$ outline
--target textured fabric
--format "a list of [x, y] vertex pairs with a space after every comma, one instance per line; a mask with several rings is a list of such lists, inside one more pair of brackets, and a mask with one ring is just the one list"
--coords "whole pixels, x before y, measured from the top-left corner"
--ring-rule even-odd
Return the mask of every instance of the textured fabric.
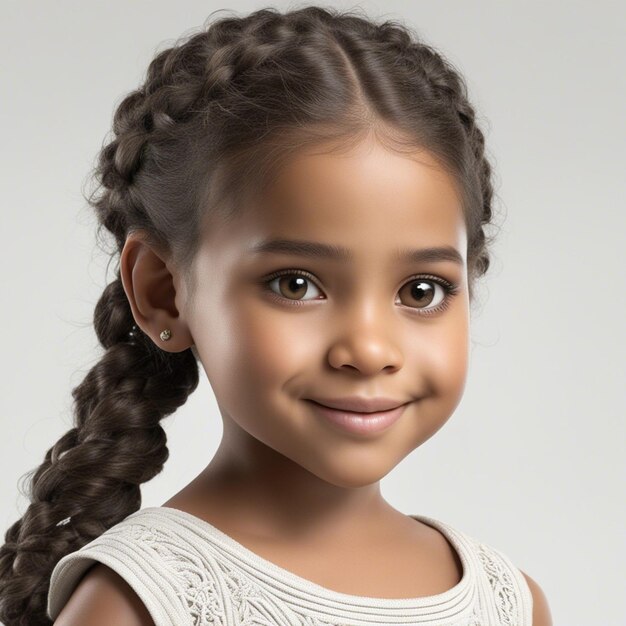
[[440, 530], [456, 550], [463, 566], [462, 578], [453, 588], [436, 595], [407, 599], [376, 598], [339, 593], [300, 577], [259, 556], [209, 523], [186, 512], [167, 507], [149, 507], [135, 512], [80, 549], [63, 557], [52, 572], [48, 597], [48, 617], [55, 619], [87, 569], [96, 562], [106, 564], [126, 580], [146, 606], [156, 626], [372, 626], [376, 625], [463, 626], [532, 626], [532, 596], [525, 578], [505, 554], [436, 519], [419, 515], [411, 516]]

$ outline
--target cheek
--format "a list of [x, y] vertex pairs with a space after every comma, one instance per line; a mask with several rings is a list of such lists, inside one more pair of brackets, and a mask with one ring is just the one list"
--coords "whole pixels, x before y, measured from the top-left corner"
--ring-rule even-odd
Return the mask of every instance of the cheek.
[[249, 434], [276, 450], [287, 451], [294, 446], [294, 432], [305, 432], [306, 426], [293, 411], [295, 405], [293, 397], [295, 387], [289, 384], [308, 370], [319, 349], [320, 339], [312, 330], [313, 326], [302, 312], [290, 314], [265, 306], [256, 306], [231, 308], [223, 318], [229, 322], [223, 326], [219, 342], [219, 355], [211, 352], [211, 346], [207, 348], [212, 371], [211, 384], [221, 408]]
[[467, 374], [468, 364], [468, 324], [460, 323], [451, 326], [438, 338], [437, 346], [433, 346], [432, 355], [430, 359], [430, 365], [442, 391], [452, 395], [461, 395], [463, 390]]
[[462, 397], [467, 374], [468, 358], [468, 322], [462, 315], [455, 319], [451, 316], [446, 317], [446, 323], [425, 324], [418, 329], [414, 328], [406, 337], [404, 355], [404, 367], [414, 372], [415, 384], [412, 390], [416, 397], [424, 397], [412, 407], [401, 427], [390, 433], [390, 449], [402, 459], [430, 438], [445, 425], [454, 412]]
[[283, 385], [290, 379], [305, 370], [319, 345], [319, 337], [314, 330], [315, 326], [308, 320], [305, 312], [295, 313], [282, 312], [267, 305], [248, 309], [240, 309], [231, 319], [229, 327], [230, 339], [224, 342], [230, 349], [231, 375], [250, 388], [254, 387], [262, 393]]
[[424, 387], [417, 390], [428, 394], [444, 404], [452, 411], [461, 399], [467, 375], [469, 354], [469, 328], [467, 316], [461, 311], [449, 314], [444, 323], [427, 324], [411, 333], [405, 347], [405, 365], [415, 370]]

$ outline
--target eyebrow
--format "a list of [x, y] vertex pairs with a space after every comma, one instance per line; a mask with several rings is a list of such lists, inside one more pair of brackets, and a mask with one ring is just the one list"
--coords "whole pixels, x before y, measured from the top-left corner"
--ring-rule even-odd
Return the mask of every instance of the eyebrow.
[[[338, 245], [301, 240], [279, 239], [271, 239], [261, 241], [252, 247], [251, 251], [256, 254], [273, 253], [293, 255], [317, 259], [329, 259], [337, 261], [346, 262], [353, 260], [353, 254], [349, 249]], [[440, 246], [418, 249], [395, 249], [395, 260], [417, 263], [438, 262], [450, 261], [460, 265], [464, 264], [463, 257], [457, 249], [451, 246]]]

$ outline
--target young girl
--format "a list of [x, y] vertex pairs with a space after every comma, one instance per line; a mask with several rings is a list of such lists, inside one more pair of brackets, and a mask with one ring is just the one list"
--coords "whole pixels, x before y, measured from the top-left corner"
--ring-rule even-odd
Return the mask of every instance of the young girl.
[[[101, 185], [90, 199], [101, 224], [116, 238], [117, 279], [107, 286], [95, 309], [94, 326], [105, 353], [74, 392], [76, 423], [50, 450], [32, 478], [30, 508], [8, 530], [0, 554], [0, 618], [6, 626], [50, 624], [92, 626], [96, 624], [342, 626], [405, 624], [456, 626], [544, 626], [552, 623], [543, 591], [502, 552], [431, 516], [402, 514], [383, 499], [379, 481], [445, 424], [462, 398], [468, 363], [469, 313], [475, 283], [490, 267], [485, 229], [492, 221], [491, 169], [464, 80], [448, 61], [406, 26], [390, 21], [378, 24], [358, 14], [311, 6], [283, 13], [271, 8], [220, 20], [155, 56], [143, 85], [124, 99], [113, 117], [114, 138], [102, 149], [96, 174]], [[204, 471], [163, 505], [141, 509], [140, 485], [161, 472], [169, 454], [160, 421], [181, 406], [198, 385], [200, 362], [211, 384], [223, 419], [223, 439]]]

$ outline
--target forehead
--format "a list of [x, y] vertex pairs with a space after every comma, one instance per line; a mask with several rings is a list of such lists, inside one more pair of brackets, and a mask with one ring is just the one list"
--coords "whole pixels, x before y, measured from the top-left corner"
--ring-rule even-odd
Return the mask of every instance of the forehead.
[[429, 153], [424, 151], [402, 154], [392, 151], [375, 141], [367, 141], [342, 152], [330, 152], [319, 147], [295, 154], [282, 166], [262, 192], [250, 198], [241, 213], [213, 243], [239, 245], [242, 251], [251, 252], [265, 240], [281, 238], [317, 241], [340, 245], [351, 250], [354, 258], [389, 254], [398, 249], [446, 245], [456, 247], [465, 261], [465, 227], [461, 201], [454, 178], [445, 171]]

